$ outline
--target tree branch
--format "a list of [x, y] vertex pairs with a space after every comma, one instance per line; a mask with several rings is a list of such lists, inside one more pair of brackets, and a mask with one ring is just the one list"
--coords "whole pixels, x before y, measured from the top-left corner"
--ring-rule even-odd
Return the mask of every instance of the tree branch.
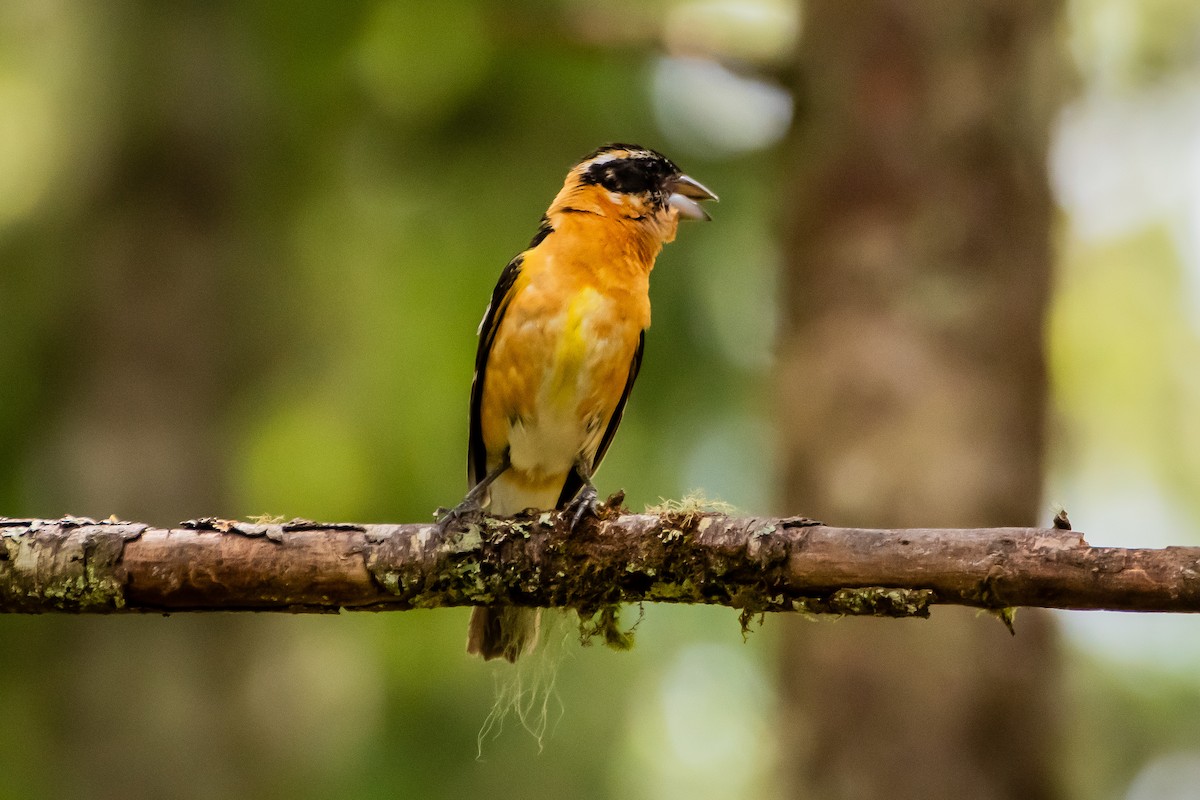
[[70, 518], [54, 521], [0, 519], [0, 612], [85, 613], [244, 610], [300, 612], [406, 609], [509, 603], [529, 606], [572, 607], [586, 615], [625, 602], [707, 603], [742, 608], [744, 615], [772, 611], [927, 617], [931, 604], [953, 604], [995, 609], [1019, 606], [1171, 612], [1200, 612], [1200, 548], [1130, 549], [1089, 546], [1079, 533], [1057, 528], [929, 529], [878, 530], [828, 527], [802, 518], [732, 517], [710, 513], [623, 514], [613, 511], [570, 534], [554, 513], [504, 520], [490, 518], [441, 533], [433, 524], [383, 525], [328, 524], [299, 521], [275, 525], [198, 519], [169, 530], [136, 523]]

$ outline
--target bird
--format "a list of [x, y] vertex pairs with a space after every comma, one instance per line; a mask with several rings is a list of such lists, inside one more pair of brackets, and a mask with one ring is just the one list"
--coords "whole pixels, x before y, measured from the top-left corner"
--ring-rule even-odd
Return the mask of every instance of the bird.
[[[511, 516], [530, 509], [567, 512], [572, 530], [597, 509], [597, 491], [592, 480], [612, 441], [641, 365], [646, 331], [650, 324], [649, 275], [663, 246], [674, 240], [680, 219], [710, 220], [700, 202], [719, 198], [656, 150], [632, 144], [610, 143], [586, 155], [571, 168], [527, 248], [510, 261], [501, 273], [477, 332], [478, 343], [469, 404], [468, 492], [462, 502], [443, 517], [443, 525], [477, 515]], [[540, 610], [507, 605], [473, 607], [466, 650], [487, 660], [503, 658], [512, 663], [537, 644]]]

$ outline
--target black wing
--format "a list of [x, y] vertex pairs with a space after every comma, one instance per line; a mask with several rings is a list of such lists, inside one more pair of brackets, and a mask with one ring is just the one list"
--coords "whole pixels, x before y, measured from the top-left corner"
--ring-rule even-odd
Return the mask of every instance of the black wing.
[[512, 288], [520, 273], [524, 254], [517, 256], [505, 267], [494, 289], [493, 294], [478, 331], [479, 341], [471, 390], [469, 418], [468, 475], [469, 486], [473, 487], [487, 475], [487, 454], [482, 435], [481, 407], [485, 373], [493, 342], [508, 306]]
[[[640, 333], [638, 345], [631, 363], [627, 380], [621, 397], [611, 417], [599, 444], [591, 466], [591, 473], [595, 473], [602, 461], [622, 420], [623, 412], [640, 369], [645, 345], [645, 330]], [[575, 496], [583, 486], [583, 478], [573, 469], [568, 475], [559, 498], [557, 508], [564, 508]]]

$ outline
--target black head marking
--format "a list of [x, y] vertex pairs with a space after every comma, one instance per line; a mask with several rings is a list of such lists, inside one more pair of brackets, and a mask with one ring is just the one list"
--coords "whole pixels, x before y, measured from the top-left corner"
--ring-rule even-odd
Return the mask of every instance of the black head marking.
[[584, 170], [581, 179], [584, 184], [599, 185], [612, 192], [635, 194], [663, 194], [668, 179], [681, 173], [674, 163], [658, 152], [637, 145], [621, 144], [610, 144], [602, 147], [587, 156], [581, 163], [594, 162]]

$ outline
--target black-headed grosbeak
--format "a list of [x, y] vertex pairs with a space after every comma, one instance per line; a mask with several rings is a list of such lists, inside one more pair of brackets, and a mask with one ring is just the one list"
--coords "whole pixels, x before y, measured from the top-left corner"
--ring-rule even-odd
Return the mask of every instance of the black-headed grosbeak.
[[[571, 169], [528, 248], [509, 263], [501, 275], [481, 323], [470, 402], [468, 473], [471, 490], [449, 517], [488, 512], [502, 517], [530, 509], [568, 509], [574, 525], [595, 508], [597, 493], [591, 479], [611, 443], [640, 366], [646, 329], [650, 325], [649, 274], [663, 245], [674, 240], [679, 219], [709, 219], [697, 201], [718, 199], [659, 152], [635, 145], [608, 144], [588, 155]], [[500, 657], [513, 661], [536, 642], [539, 610], [506, 606], [473, 608], [467, 650], [488, 659]]]

